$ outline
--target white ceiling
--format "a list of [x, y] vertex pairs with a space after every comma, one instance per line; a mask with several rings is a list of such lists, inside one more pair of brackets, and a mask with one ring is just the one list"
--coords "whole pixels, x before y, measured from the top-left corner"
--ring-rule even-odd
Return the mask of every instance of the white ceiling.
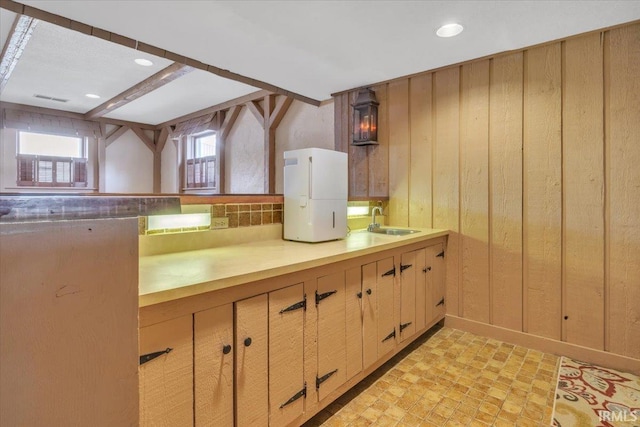
[[[110, 0], [25, 0], [20, 2], [165, 49], [318, 100], [328, 99], [333, 93], [508, 50], [521, 48], [589, 31], [640, 19], [640, 0], [614, 1], [304, 1]], [[1, 97], [5, 100], [21, 99], [24, 104], [34, 91], [72, 90], [75, 82], [76, 93], [102, 90], [103, 100], [82, 100], [73, 111], [85, 111], [145, 78], [141, 73], [153, 74], [156, 70], [141, 70], [126, 62], [140, 54], [76, 32], [71, 43], [40, 34], [41, 22]], [[258, 90], [197, 70], [111, 113], [108, 117], [155, 124]], [[434, 35], [440, 24], [459, 21], [466, 29], [459, 37], [444, 40]], [[11, 12], [0, 10], [3, 43], [7, 24]], [[157, 59], [156, 65], [162, 69], [167, 63]], [[45, 30], [56, 34], [62, 29]], [[68, 98], [72, 96], [61, 93], [59, 97]]]

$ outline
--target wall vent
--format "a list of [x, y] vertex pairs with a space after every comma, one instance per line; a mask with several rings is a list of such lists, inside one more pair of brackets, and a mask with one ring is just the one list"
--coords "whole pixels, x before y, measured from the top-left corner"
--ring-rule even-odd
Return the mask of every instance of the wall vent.
[[66, 99], [58, 98], [40, 94], [34, 94], [33, 96], [37, 98], [48, 100], [65, 103], [69, 101], [70, 100]]

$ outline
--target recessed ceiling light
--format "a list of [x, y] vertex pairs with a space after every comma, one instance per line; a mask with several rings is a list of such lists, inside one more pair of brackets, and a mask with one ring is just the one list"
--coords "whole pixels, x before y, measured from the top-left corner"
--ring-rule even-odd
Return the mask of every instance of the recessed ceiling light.
[[139, 65], [148, 67], [153, 65], [153, 62], [147, 59], [139, 58], [134, 61]]
[[453, 24], [447, 24], [440, 27], [436, 32], [436, 34], [440, 37], [451, 37], [455, 36], [459, 34], [463, 31], [463, 26], [459, 24], [455, 23], [451, 23]]
[[99, 95], [90, 93], [85, 94], [86, 97], [93, 99], [99, 99], [100, 97]]

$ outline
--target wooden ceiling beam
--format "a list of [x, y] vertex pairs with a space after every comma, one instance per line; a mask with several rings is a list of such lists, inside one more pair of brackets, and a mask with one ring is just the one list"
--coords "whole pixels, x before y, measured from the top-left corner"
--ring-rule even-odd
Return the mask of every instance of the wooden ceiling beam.
[[257, 101], [250, 101], [245, 104], [249, 110], [255, 117], [264, 129], [265, 122], [264, 115], [264, 111]]
[[185, 65], [200, 69], [222, 77], [282, 95], [288, 96], [314, 106], [320, 106], [320, 101], [292, 92], [260, 80], [255, 79], [186, 57], [133, 39], [79, 22], [39, 9], [9, 0], [0, 0], [0, 7], [21, 14], [26, 15], [76, 31], [145, 52], [185, 64]]
[[156, 148], [153, 140], [147, 136], [141, 128], [137, 127], [131, 127], [131, 129], [136, 135], [150, 150], [153, 154], [156, 150]]
[[0, 59], [0, 93], [3, 91], [12, 73], [28, 43], [37, 24], [38, 20], [25, 15], [17, 15], [15, 19], [11, 30], [3, 48]]
[[268, 124], [270, 128], [277, 128], [291, 105], [293, 101], [293, 98], [287, 97], [280, 97], [276, 100], [276, 104], [272, 114], [270, 115]]
[[241, 105], [237, 105], [230, 108], [226, 114], [223, 122], [220, 128], [221, 138], [225, 141], [227, 137], [238, 117], [242, 107]]
[[107, 147], [120, 137], [130, 129], [128, 126], [120, 126], [115, 128], [105, 136], [105, 146]]
[[252, 100], [261, 99], [271, 92], [264, 90], [260, 90], [216, 105], [179, 117], [157, 125], [156, 128], [159, 129], [166, 126], [170, 126], [209, 114], [228, 109], [234, 106], [244, 104]]
[[85, 114], [85, 119], [93, 119], [104, 116], [112, 111], [125, 105], [165, 85], [189, 73], [195, 69], [186, 65], [174, 62], [174, 63], [137, 84], [103, 103]]

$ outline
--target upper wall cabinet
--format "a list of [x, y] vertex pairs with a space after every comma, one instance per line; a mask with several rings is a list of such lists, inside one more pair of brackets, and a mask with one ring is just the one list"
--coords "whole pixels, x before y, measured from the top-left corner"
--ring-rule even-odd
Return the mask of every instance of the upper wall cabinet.
[[378, 112], [378, 145], [352, 146], [353, 134], [353, 106], [358, 91], [352, 91], [334, 96], [335, 131], [335, 150], [348, 153], [349, 171], [349, 200], [387, 199], [389, 195], [389, 187], [388, 183], [389, 171], [388, 146], [389, 142], [387, 89], [387, 85], [383, 85], [372, 88], [379, 103]]

